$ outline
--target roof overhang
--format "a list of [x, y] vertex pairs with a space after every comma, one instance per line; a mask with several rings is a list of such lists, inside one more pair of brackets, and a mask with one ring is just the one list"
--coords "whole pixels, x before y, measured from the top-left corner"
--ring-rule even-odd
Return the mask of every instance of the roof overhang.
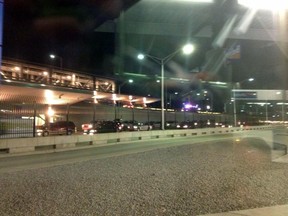
[[10, 81], [0, 80], [0, 103], [16, 103], [20, 104], [33, 103], [40, 104], [57, 105], [74, 104], [78, 102], [88, 100], [92, 100], [96, 99], [99, 100], [103, 99], [113, 101], [132, 102], [136, 104], [147, 104], [155, 102], [160, 99], [147, 97], [126, 95], [119, 95], [111, 93], [98, 92], [80, 89], [66, 88], [58, 87], [50, 85], [42, 85], [31, 83], [26, 83], [14, 81]]

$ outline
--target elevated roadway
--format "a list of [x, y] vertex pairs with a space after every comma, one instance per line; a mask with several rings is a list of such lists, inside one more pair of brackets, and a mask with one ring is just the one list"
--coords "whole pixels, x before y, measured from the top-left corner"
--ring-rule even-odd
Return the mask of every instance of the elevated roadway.
[[[0, 103], [18, 103], [20, 104], [31, 103], [53, 105], [60, 105], [73, 104], [81, 101], [88, 100], [93, 102], [106, 101], [123, 101], [130, 102], [131, 98], [127, 95], [121, 94], [116, 94], [116, 85], [114, 80], [102, 77], [98, 77], [91, 75], [69, 70], [65, 70], [58, 68], [54, 68], [47, 66], [33, 64], [14, 61], [4, 59], [2, 62], [0, 76]], [[134, 104], [148, 104], [156, 101], [159, 99], [146, 97], [145, 100], [142, 96], [132, 95]]]

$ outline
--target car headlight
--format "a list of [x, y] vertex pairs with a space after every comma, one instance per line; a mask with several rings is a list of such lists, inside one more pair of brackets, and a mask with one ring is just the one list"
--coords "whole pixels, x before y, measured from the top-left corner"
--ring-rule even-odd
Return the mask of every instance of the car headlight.
[[43, 130], [42, 129], [38, 129], [36, 130], [37, 136], [42, 136], [43, 132]]

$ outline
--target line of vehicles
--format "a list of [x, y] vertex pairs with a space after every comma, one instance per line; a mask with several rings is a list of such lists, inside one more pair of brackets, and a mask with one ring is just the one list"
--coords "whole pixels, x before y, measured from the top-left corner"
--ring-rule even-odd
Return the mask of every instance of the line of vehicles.
[[[130, 120], [131, 121], [124, 121], [120, 119], [113, 120], [98, 120], [92, 121], [88, 123], [82, 124], [81, 128], [83, 132], [83, 134], [87, 135], [91, 135], [99, 133], [115, 132], [130, 131], [144, 131], [157, 130], [161, 129], [161, 122], [155, 122], [153, 121], [144, 123]], [[57, 121], [59, 122], [50, 123], [47, 125], [36, 126], [36, 132], [38, 136], [59, 135], [70, 135], [77, 132], [77, 128], [74, 122], [70, 121]], [[218, 122], [207, 120], [203, 121], [199, 121], [184, 121], [179, 123], [175, 121], [167, 121], [165, 125], [165, 129], [190, 129], [210, 127], [233, 127], [225, 122]]]
[[82, 125], [83, 134], [90, 134], [90, 135], [98, 133], [112, 132], [131, 131], [148, 131], [153, 129], [153, 128], [152, 124], [148, 123], [140, 123], [136, 121], [123, 121], [119, 119], [117, 119], [113, 121], [102, 120], [92, 121], [90, 123]]
[[[82, 128], [83, 134], [90, 134], [90, 135], [98, 133], [116, 132], [127, 131], [147, 131], [152, 130], [153, 127], [152, 124], [145, 123], [141, 123], [136, 121], [122, 121], [119, 119], [117, 119], [112, 121], [104, 120], [96, 120], [86, 124], [82, 124]], [[74, 122], [70, 121], [60, 121], [56, 122], [42, 125], [36, 127], [36, 132], [38, 136], [59, 135], [70, 135], [74, 133], [77, 133], [77, 128]]]

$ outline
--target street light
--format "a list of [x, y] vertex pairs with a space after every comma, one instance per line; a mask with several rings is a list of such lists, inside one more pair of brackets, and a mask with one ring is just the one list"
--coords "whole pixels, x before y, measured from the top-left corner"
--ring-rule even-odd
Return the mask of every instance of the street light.
[[174, 92], [173, 94], [169, 93], [169, 103], [168, 102], [167, 105], [169, 104], [170, 109], [172, 108], [172, 97], [170, 96], [174, 95], [178, 95], [178, 92]]
[[57, 55], [51, 54], [49, 55], [51, 59], [59, 58], [60, 62], [60, 67], [62, 70], [63, 66], [63, 58]]
[[191, 44], [186, 44], [181, 50], [181, 48], [163, 58], [161, 58], [146, 54], [140, 54], [136, 57], [140, 60], [142, 60], [146, 57], [150, 58], [158, 64], [160, 64], [161, 68], [161, 129], [164, 130], [165, 130], [165, 124], [164, 120], [165, 116], [164, 109], [165, 111], [164, 98], [164, 65], [169, 61], [178, 53], [182, 50], [183, 54], [188, 55], [192, 53], [195, 49], [195, 47]]
[[[125, 84], [129, 83], [133, 83], [133, 81], [134, 80], [130, 79], [123, 82], [123, 83], [118, 86], [118, 92], [119, 96], [121, 92], [121, 86], [122, 88]], [[115, 97], [114, 103], [115, 109], [115, 120], [117, 116], [116, 113], [116, 105], [118, 108], [118, 114], [120, 117], [120, 101], [118, 102], [116, 102], [116, 94]], [[130, 99], [130, 95], [129, 98], [130, 102], [131, 101]]]
[[234, 126], [237, 127], [237, 115], [236, 104], [236, 100], [235, 91], [236, 87], [240, 88], [240, 84], [241, 84], [247, 81], [249, 82], [253, 82], [254, 80], [254, 78], [247, 78], [249, 79], [245, 79], [239, 82], [234, 83], [233, 86], [233, 100], [234, 98], [233, 105], [234, 121]]
[[127, 80], [118, 86], [118, 94], [122, 93], [121, 92], [121, 87], [125, 85], [127, 83], [133, 83], [133, 81], [134, 80], [131, 79]]

